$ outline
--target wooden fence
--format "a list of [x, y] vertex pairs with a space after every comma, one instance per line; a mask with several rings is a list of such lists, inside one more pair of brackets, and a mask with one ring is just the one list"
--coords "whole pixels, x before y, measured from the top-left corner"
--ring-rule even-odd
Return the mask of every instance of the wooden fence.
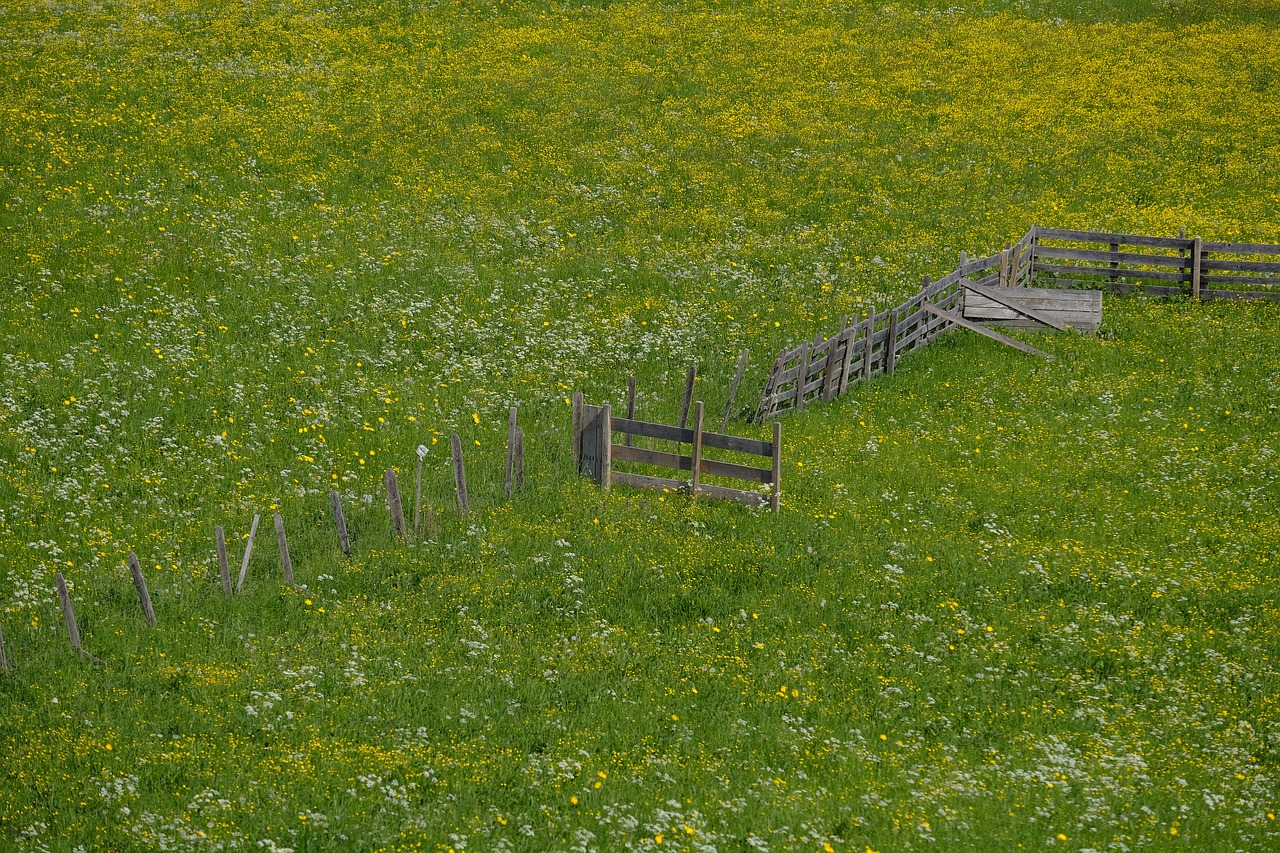
[[[575, 461], [579, 471], [607, 489], [613, 484], [657, 490], [667, 490], [731, 501], [750, 506], [769, 506], [775, 513], [780, 510], [781, 424], [773, 423], [773, 441], [763, 441], [704, 431], [704, 407], [701, 401], [695, 403], [693, 428], [684, 428], [612, 416], [610, 405], [594, 406], [583, 404], [581, 394], [575, 394], [573, 400]], [[706, 449], [715, 449], [770, 458], [772, 467], [765, 468], [705, 458]], [[618, 461], [691, 472], [687, 480], [614, 470]], [[768, 493], [706, 483], [703, 477], [719, 477], [768, 485]], [[676, 444], [673, 452], [635, 446], [637, 436]], [[627, 438], [621, 445], [613, 443], [613, 434], [621, 434]], [[691, 447], [688, 456], [680, 452], [683, 444]]]

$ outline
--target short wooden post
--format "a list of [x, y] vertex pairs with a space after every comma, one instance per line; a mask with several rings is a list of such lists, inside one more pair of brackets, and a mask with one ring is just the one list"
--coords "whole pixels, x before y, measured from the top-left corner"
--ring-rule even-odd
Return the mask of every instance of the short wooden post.
[[686, 428], [693, 394], [694, 383], [696, 378], [696, 364], [690, 366], [687, 372], [685, 386], [682, 401], [678, 426], [682, 429]]
[[799, 366], [799, 373], [796, 379], [795, 396], [794, 404], [797, 411], [803, 411], [804, 407], [804, 387], [806, 383], [809, 370], [809, 361], [810, 345], [807, 339], [802, 345]]
[[572, 396], [572, 430], [573, 434], [572, 445], [572, 456], [575, 472], [581, 473], [582, 465], [583, 396], [581, 392], [575, 392]]
[[770, 500], [771, 510], [776, 513], [780, 511], [780, 486], [781, 464], [781, 424], [778, 420], [773, 425], [772, 460], [772, 478]]
[[458, 508], [461, 514], [465, 516], [469, 514], [469, 503], [462, 452], [461, 440], [455, 431], [451, 436], [452, 459], [455, 477], [455, 488]]
[[[636, 397], [637, 387], [635, 374], [630, 374], [628, 380], [628, 384], [626, 408], [626, 416], [629, 420], [635, 418]], [[630, 434], [626, 434], [625, 441], [626, 446], [634, 446], [634, 436]]]
[[289, 552], [284, 524], [281, 514], [277, 511], [274, 515], [274, 521], [283, 572], [286, 583], [291, 587], [295, 586], [292, 563]]
[[256, 534], [260, 520], [260, 515], [255, 513], [252, 523], [236, 587], [237, 594], [242, 590], [250, 560]]
[[[599, 418], [601, 466], [601, 484], [606, 492], [611, 489], [611, 466], [612, 430], [611, 405], [607, 402], [602, 406]], [[690, 376], [694, 375], [691, 367]]]
[[515, 440], [517, 427], [517, 407], [510, 407], [509, 412], [508, 437], [507, 444], [505, 478], [505, 494], [507, 498], [511, 498], [514, 484], [515, 448]]
[[515, 490], [518, 492], [523, 490], [524, 482], [524, 436], [523, 429], [517, 425], [515, 437]]
[[351, 551], [347, 528], [339, 494], [336, 490], [330, 490], [330, 496], [331, 505], [340, 545], [345, 557], [351, 557]]
[[215, 529], [215, 542], [219, 564], [220, 576], [224, 595], [232, 595], [231, 581], [229, 571], [229, 564], [227, 555], [224, 528], [219, 524]]
[[149, 625], [154, 626], [156, 621], [152, 604], [145, 579], [140, 566], [139, 560], [133, 551], [128, 551], [127, 561], [144, 615]]
[[961, 273], [961, 268], [968, 263], [967, 251], [961, 250], [959, 254], [959, 265], [956, 272]]
[[81, 639], [64, 577], [61, 572], [56, 572], [55, 577], [55, 582], [71, 646], [76, 652], [82, 652]]
[[[1113, 259], [1108, 266], [1111, 272], [1108, 278], [1109, 282], [1114, 282], [1118, 280], [1118, 272], [1119, 265], [1118, 260]], [[1114, 254], [1118, 254], [1120, 245], [1118, 242], [1111, 242], [1109, 245], [1109, 251]]]
[[898, 322], [899, 322], [898, 309], [894, 308], [890, 312], [888, 332], [883, 356], [884, 360], [884, 372], [888, 375], [893, 375], [896, 366]]
[[403, 540], [407, 539], [407, 531], [398, 484], [397, 476], [393, 468], [387, 468], [384, 474], [384, 482], [387, 495], [387, 500], [393, 528], [393, 535]]
[[871, 379], [872, 363], [872, 352], [874, 341], [876, 309], [874, 304], [869, 306], [869, 314], [866, 323], [866, 341], [863, 356], [863, 367], [862, 372], [864, 381]]
[[[749, 349], [744, 349], [739, 358], [734, 378], [732, 382], [719, 433], [724, 434], [727, 428], [727, 424], [731, 414], [733, 405], [740, 382], [744, 373], [749, 353]], [[630, 443], [630, 436], [628, 436], [628, 443]]]
[[415, 478], [415, 493], [413, 519], [413, 532], [415, 536], [420, 533], [422, 485], [424, 461], [429, 449], [424, 445], [419, 445], [416, 450], [417, 460]]
[[1192, 297], [1196, 300], [1200, 299], [1202, 272], [1203, 239], [1198, 236], [1194, 238], [1192, 250], [1192, 269], [1191, 273], [1192, 283]]
[[0, 627], [0, 672], [6, 672], [8, 669], [7, 658], [5, 650], [4, 639], [2, 627]]
[[691, 473], [690, 484], [690, 495], [698, 495], [701, 472], [702, 456], [702, 439], [704, 412], [704, 406], [702, 401], [697, 401], [695, 408], [695, 420], [693, 430]]

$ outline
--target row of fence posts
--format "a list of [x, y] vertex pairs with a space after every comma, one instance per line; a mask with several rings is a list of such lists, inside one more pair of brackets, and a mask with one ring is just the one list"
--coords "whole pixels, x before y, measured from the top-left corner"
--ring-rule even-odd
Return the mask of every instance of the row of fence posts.
[[[722, 435], [726, 432], [732, 409], [749, 357], [749, 349], [744, 349], [739, 357], [734, 377], [731, 384], [719, 431]], [[697, 363], [687, 369], [678, 422], [679, 429], [687, 428], [697, 374]], [[628, 376], [628, 386], [626, 400], [626, 418], [634, 421], [636, 412], [637, 380], [635, 374]], [[633, 444], [633, 437], [628, 435], [625, 442], [629, 447]]]
[[[517, 407], [510, 407], [509, 414], [504, 493], [509, 498], [524, 487], [524, 432], [517, 422]], [[61, 571], [55, 573], [55, 584], [71, 647], [77, 654], [94, 663], [103, 663], [84, 649], [67, 584]], [[413, 535], [417, 537], [425, 529], [429, 536], [435, 534], [435, 520], [430, 504], [423, 510], [422, 494], [423, 464], [428, 451], [424, 444], [417, 448], [413, 522]], [[393, 535], [404, 542], [411, 538], [407, 528], [395, 469], [387, 467], [384, 476]], [[455, 431], [450, 437], [451, 455], [458, 509], [464, 517], [470, 512], [461, 440]], [[150, 626], [156, 626], [156, 615], [139, 559], [132, 550], [127, 553], [127, 562], [144, 617]], [[330, 490], [329, 496], [340, 547], [345, 557], [350, 558], [352, 553], [350, 538], [340, 496], [336, 490]], [[285, 583], [291, 587], [296, 587], [283, 516], [275, 512], [274, 523]], [[215, 529], [215, 541], [221, 586], [226, 596], [233, 594], [224, 527], [219, 524]], [[243, 590], [261, 517], [255, 512], [233, 592], [239, 593]], [[9, 668], [2, 631], [0, 627], [0, 672], [7, 672]]]

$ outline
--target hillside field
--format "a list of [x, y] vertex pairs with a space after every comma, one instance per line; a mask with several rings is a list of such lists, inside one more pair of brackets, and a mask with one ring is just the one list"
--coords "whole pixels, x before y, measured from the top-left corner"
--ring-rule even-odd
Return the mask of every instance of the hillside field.
[[[990, 254], [1033, 224], [1280, 244], [1280, 7], [1268, 0], [960, 0], [956, 3], [355, 0], [10, 0], [0, 11], [0, 610], [8, 670], [0, 674], [0, 850], [858, 851], [1270, 851], [1280, 846], [1280, 304], [1106, 296], [1101, 333], [1028, 336], [1052, 364], [957, 330], [838, 400], [783, 419], [782, 513], [619, 487], [606, 494], [576, 475], [569, 456], [571, 393], [618, 406], [634, 372], [641, 418], [674, 423], [687, 366], [717, 426], [739, 351], [752, 355], [729, 433], [764, 439], [770, 427], [747, 423], [777, 349], [901, 300], [956, 265], [959, 253]], [[382, 475], [395, 466], [409, 505], [419, 444], [434, 531], [404, 544], [391, 536]], [[508, 406], [518, 406], [527, 442], [527, 487], [509, 501], [502, 494]], [[213, 530], [225, 526], [234, 578], [254, 514], [263, 514], [243, 595], [223, 596]], [[463, 438], [473, 512], [457, 514], [447, 447], [452, 431]], [[71, 651], [53, 585], [64, 573], [91, 662]], [[159, 624], [144, 622], [124, 558], [133, 549], [147, 574]], [[344, 559], [329, 514], [328, 490], [341, 491], [355, 551]], [[299, 589], [285, 587], [270, 519], [284, 517]]]

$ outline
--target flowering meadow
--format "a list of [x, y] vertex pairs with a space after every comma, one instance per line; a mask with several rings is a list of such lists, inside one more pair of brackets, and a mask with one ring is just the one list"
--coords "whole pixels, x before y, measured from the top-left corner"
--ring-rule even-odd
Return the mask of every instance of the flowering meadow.
[[[1035, 336], [1049, 364], [959, 330], [902, 359], [896, 372], [784, 420], [781, 514], [663, 493], [596, 489], [571, 470], [569, 396], [618, 405], [634, 372], [640, 418], [673, 423], [687, 366], [717, 426], [740, 350], [752, 355], [729, 432], [767, 438], [746, 420], [777, 348], [895, 303], [954, 266], [960, 250], [987, 255], [1033, 224], [1280, 243], [1280, 10], [1268, 0], [960, 0], [954, 3], [402, 0], [6, 0], [0, 7], [0, 613], [9, 670], [0, 674], [0, 850], [850, 851], [854, 850], [1280, 850], [1280, 305], [1107, 297], [1100, 334]], [[392, 538], [381, 475], [394, 466], [410, 508], [417, 446], [426, 445], [424, 500], [432, 531], [405, 543]], [[213, 532], [225, 526], [234, 577], [254, 513], [264, 515], [242, 595], [223, 596]], [[502, 481], [508, 406], [526, 431], [526, 488], [508, 501]], [[473, 512], [456, 512], [447, 447], [452, 431], [463, 439]], [[70, 650], [53, 586], [65, 575], [90, 661]], [[146, 625], [124, 562], [133, 549], [147, 574], [159, 624]], [[298, 588], [285, 586], [270, 520], [284, 516]], [[354, 548], [344, 559], [329, 514], [328, 491], [341, 492]]]

